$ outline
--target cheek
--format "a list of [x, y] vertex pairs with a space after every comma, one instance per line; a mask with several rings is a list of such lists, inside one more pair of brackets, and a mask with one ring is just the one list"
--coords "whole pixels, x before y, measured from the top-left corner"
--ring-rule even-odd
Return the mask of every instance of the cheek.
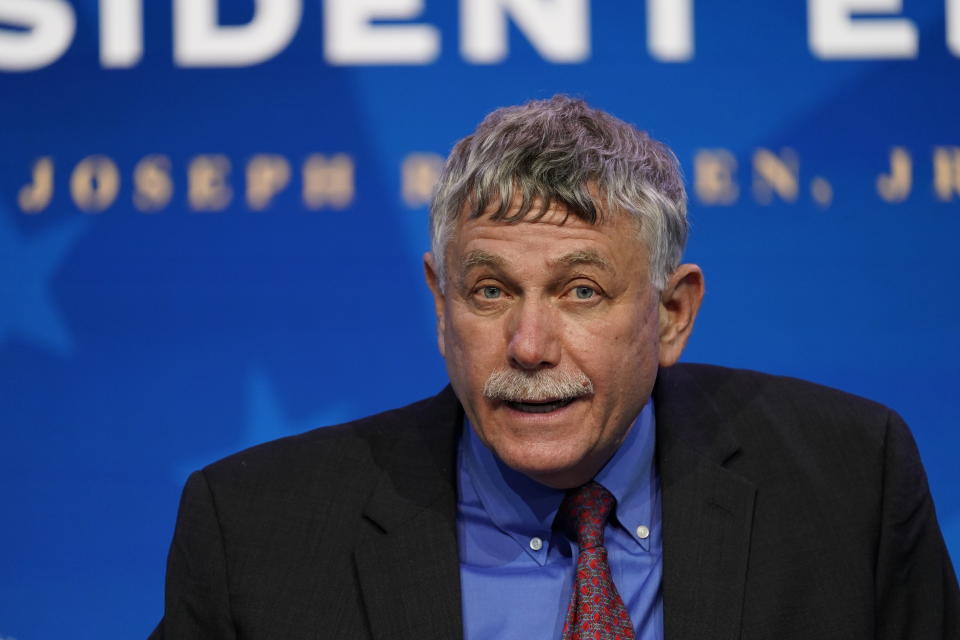
[[651, 366], [655, 367], [658, 359], [657, 324], [657, 314], [655, 309], [643, 309], [633, 308], [628, 312], [593, 323], [579, 326], [569, 334], [573, 337], [571, 344], [577, 352], [577, 361], [585, 373], [608, 390], [630, 387], [637, 382], [636, 377], [644, 375]]
[[499, 366], [498, 355], [498, 333], [491, 322], [468, 313], [459, 313], [454, 309], [448, 319], [445, 329], [445, 337], [448, 365], [451, 364], [457, 368], [459, 376], [464, 379], [485, 379], [493, 369]]

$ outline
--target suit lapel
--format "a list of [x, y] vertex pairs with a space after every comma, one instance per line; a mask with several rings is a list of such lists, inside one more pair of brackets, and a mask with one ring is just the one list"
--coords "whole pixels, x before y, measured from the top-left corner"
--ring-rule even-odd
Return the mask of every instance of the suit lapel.
[[449, 388], [435, 398], [430, 400], [422, 413], [422, 425], [395, 425], [393, 431], [399, 435], [378, 454], [383, 471], [374, 491], [364, 508], [364, 523], [355, 545], [354, 560], [372, 635], [377, 640], [402, 640], [457, 639], [462, 637], [459, 567], [456, 532], [455, 449], [462, 418], [456, 398]]
[[726, 468], [725, 464], [738, 454], [739, 446], [726, 424], [736, 413], [736, 407], [718, 407], [715, 399], [724, 395], [705, 392], [683, 367], [661, 370], [654, 394], [657, 417], [658, 464], [661, 478], [664, 558], [663, 587], [665, 640], [734, 639], [739, 637], [755, 492], [754, 485]]

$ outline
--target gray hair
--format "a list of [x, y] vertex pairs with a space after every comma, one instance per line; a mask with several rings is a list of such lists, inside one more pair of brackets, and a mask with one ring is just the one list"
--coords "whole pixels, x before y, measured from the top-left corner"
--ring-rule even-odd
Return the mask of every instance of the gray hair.
[[[678, 161], [670, 149], [629, 124], [569, 96], [558, 95], [548, 100], [535, 100], [519, 106], [504, 107], [491, 112], [472, 133], [456, 143], [441, 174], [430, 207], [431, 245], [441, 289], [445, 284], [445, 251], [461, 213], [475, 219], [494, 207], [489, 219], [513, 224], [526, 219], [536, 221], [553, 205], [563, 205], [570, 213], [591, 224], [599, 223], [603, 214], [621, 211], [631, 214], [638, 223], [641, 237], [649, 251], [651, 283], [662, 291], [669, 276], [679, 264], [687, 236], [686, 197]], [[519, 197], [519, 209], [510, 214]]]

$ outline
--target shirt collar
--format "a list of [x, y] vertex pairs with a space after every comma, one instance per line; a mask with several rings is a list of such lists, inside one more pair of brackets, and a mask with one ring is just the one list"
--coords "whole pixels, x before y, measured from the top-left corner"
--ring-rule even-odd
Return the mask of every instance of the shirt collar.
[[[547, 487], [506, 466], [481, 442], [469, 421], [465, 418], [460, 458], [482, 504], [492, 522], [513, 539], [538, 563], [544, 564], [548, 555], [551, 527], [566, 491]], [[653, 401], [649, 399], [629, 429], [621, 446], [594, 479], [608, 489], [617, 500], [617, 519], [643, 549], [649, 550], [649, 537], [640, 537], [636, 528], [641, 524], [650, 525], [655, 487], [653, 480], [653, 456], [655, 440]], [[538, 549], [531, 548], [531, 539], [537, 537], [542, 542]]]
[[[630, 429], [623, 443], [594, 479], [612, 493], [616, 500], [615, 517], [620, 524], [644, 550], [650, 551], [650, 533], [657, 485], [654, 477], [655, 421], [652, 398], [646, 404]], [[647, 527], [645, 533], [637, 529], [641, 526]]]

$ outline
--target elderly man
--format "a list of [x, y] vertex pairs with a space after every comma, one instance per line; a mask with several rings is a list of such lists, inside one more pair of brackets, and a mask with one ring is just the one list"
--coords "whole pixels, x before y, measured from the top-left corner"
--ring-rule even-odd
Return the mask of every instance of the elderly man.
[[679, 263], [687, 231], [685, 195], [676, 159], [666, 147], [622, 121], [568, 97], [495, 110], [451, 152], [431, 208], [432, 252], [425, 256], [426, 277], [435, 301], [439, 343], [452, 385], [434, 398], [342, 426], [325, 428], [244, 451], [193, 474], [186, 485], [169, 561], [165, 616], [155, 638], [604, 639], [771, 638], [959, 638], [960, 597], [913, 441], [900, 417], [876, 403], [796, 380], [706, 366], [676, 365], [693, 325], [705, 286], [699, 267]]

